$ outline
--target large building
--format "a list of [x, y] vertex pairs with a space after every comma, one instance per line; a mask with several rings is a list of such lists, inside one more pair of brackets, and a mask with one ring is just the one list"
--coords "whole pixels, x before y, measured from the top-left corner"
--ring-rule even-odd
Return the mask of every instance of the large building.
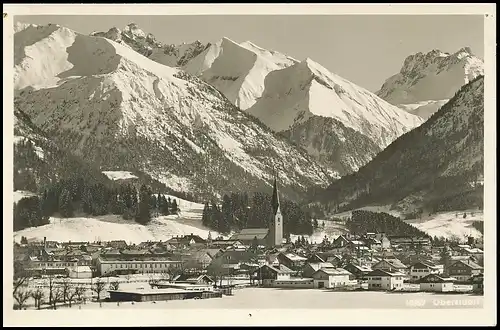
[[259, 245], [264, 245], [268, 247], [278, 247], [282, 245], [284, 237], [283, 232], [283, 217], [281, 213], [280, 204], [277, 186], [277, 176], [275, 176], [274, 181], [272, 199], [272, 217], [269, 228], [247, 228], [243, 229], [238, 233], [232, 236], [230, 240], [236, 240], [248, 245], [250, 245], [256, 240]]

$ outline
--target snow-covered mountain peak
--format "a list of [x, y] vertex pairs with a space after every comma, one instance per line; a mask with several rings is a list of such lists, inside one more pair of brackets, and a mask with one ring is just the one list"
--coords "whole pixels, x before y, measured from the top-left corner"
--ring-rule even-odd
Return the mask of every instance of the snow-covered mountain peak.
[[16, 77], [16, 106], [29, 115], [35, 125], [54, 137], [53, 140], [99, 166], [143, 173], [177, 191], [189, 191], [209, 197], [229, 191], [262, 189], [268, 186], [273, 164], [281, 164], [283, 189], [295, 197], [311, 185], [324, 184], [331, 180], [333, 174], [324, 170], [307, 154], [297, 149], [285, 139], [277, 136], [250, 116], [238, 110], [215, 88], [177, 68], [168, 67], [139, 54], [124, 42], [120, 43], [98, 36], [86, 36], [62, 27], [50, 33], [37, 33], [36, 28], [29, 33], [23, 30], [15, 35]]
[[462, 56], [460, 57], [467, 56], [474, 56], [474, 55], [470, 47], [467, 46], [462, 48], [453, 55], [456, 55], [457, 57]]
[[227, 37], [223, 37], [217, 42], [207, 47], [200, 54], [189, 61], [183, 68], [191, 74], [199, 77], [213, 86], [223, 93], [233, 104], [244, 110], [252, 106], [261, 95], [264, 89], [264, 81], [269, 72], [281, 69], [294, 64], [296, 60], [290, 58], [280, 53], [266, 50], [250, 42], [245, 42], [240, 44]]
[[389, 104], [368, 91], [327, 70], [326, 68], [309, 58], [286, 68], [272, 72], [266, 77], [264, 94], [248, 111], [275, 131], [285, 131], [308, 121], [311, 117], [318, 116], [338, 120], [348, 127], [371, 138], [379, 147], [384, 147], [399, 135], [420, 124], [422, 120], [415, 116], [409, 114], [396, 107]]
[[139, 27], [136, 23], [131, 23], [124, 27], [124, 33], [127, 33], [133, 36], [141, 38], [146, 38], [147, 34], [141, 29]]
[[464, 47], [452, 54], [435, 49], [425, 54], [421, 52], [408, 56], [404, 61], [403, 65], [399, 73], [387, 79], [380, 89], [376, 94], [390, 103], [397, 105], [403, 105], [407, 106], [421, 102], [449, 100], [460, 87], [472, 80], [478, 76], [484, 74], [484, 64], [482, 60], [474, 55], [469, 47]]

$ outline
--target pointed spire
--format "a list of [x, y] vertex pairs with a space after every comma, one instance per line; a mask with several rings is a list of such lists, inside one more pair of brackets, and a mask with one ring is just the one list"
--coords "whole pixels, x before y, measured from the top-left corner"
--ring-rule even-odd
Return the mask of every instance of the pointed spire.
[[276, 213], [279, 207], [280, 207], [279, 196], [277, 186], [277, 172], [275, 168], [273, 166], [274, 181], [273, 188], [272, 201], [273, 215], [276, 215]]

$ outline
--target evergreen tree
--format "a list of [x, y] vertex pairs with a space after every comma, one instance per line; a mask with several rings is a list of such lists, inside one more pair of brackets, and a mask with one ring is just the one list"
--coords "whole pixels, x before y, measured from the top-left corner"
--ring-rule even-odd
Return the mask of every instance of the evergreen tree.
[[59, 201], [59, 211], [62, 216], [67, 218], [72, 217], [74, 212], [73, 205], [71, 199], [71, 197], [69, 191], [65, 189], [63, 189], [60, 196]]
[[222, 207], [222, 217], [220, 223], [219, 221], [218, 231], [221, 233], [228, 233], [230, 230], [232, 220], [233, 216], [231, 206], [231, 201], [229, 197], [230, 196], [225, 195], [223, 196]]
[[158, 192], [157, 199], [157, 213], [159, 214], [163, 214], [163, 196], [159, 193]]
[[255, 252], [257, 251], [258, 247], [258, 241], [256, 236], [254, 236], [254, 237], [251, 244], [251, 250]]
[[156, 197], [156, 195], [151, 195], [150, 200], [150, 209], [152, 213], [156, 216], [157, 216], [157, 213], [158, 201]]
[[163, 215], [170, 215], [170, 206], [168, 202], [168, 201], [165, 196], [162, 196], [162, 201], [161, 203], [162, 207], [162, 211], [161, 211]]
[[210, 220], [210, 206], [208, 202], [206, 202], [202, 213], [202, 222], [203, 226], [208, 227], [212, 226], [211, 225]]
[[178, 214], [179, 212], [179, 211], [176, 199], [173, 199], [172, 203], [171, 201], [171, 213], [174, 214]]
[[150, 204], [151, 198], [150, 199], [151, 194], [149, 188], [144, 184], [140, 186], [139, 195], [139, 199], [137, 211], [136, 216], [136, 221], [141, 224], [146, 225], [151, 219], [151, 202]]

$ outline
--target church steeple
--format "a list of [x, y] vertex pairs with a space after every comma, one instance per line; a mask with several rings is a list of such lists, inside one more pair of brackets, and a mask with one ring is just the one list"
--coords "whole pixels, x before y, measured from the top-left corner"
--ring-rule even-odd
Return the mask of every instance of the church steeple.
[[273, 186], [272, 203], [273, 216], [275, 216], [280, 207], [279, 197], [278, 193], [277, 184], [277, 173], [275, 169], [274, 174], [274, 182]]
[[272, 199], [271, 204], [273, 212], [272, 214], [272, 218], [270, 232], [270, 243], [272, 247], [281, 246], [283, 241], [283, 217], [281, 213], [280, 206], [279, 195], [278, 191], [277, 184], [278, 179], [276, 170], [273, 171], [274, 178]]

